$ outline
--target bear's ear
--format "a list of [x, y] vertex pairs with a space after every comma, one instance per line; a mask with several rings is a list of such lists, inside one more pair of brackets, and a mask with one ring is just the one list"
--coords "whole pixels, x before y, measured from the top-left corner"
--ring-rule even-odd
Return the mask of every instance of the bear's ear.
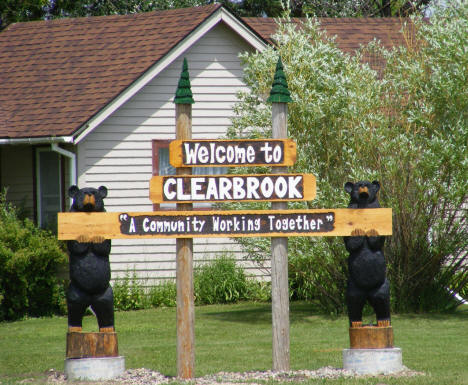
[[344, 186], [344, 188], [347, 193], [351, 193], [353, 191], [354, 185], [352, 182], [347, 182]]
[[376, 194], [380, 189], [380, 185], [379, 181], [374, 180], [372, 183], [372, 184], [374, 187]]
[[73, 185], [69, 188], [68, 193], [69, 197], [74, 198], [77, 193], [79, 192], [79, 188], [75, 185]]
[[108, 190], [107, 189], [105, 186], [100, 186], [98, 189], [100, 195], [103, 199], [107, 197]]

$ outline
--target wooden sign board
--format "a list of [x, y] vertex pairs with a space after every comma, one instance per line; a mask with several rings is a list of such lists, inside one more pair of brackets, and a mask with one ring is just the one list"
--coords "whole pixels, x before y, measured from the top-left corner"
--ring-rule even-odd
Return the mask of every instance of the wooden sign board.
[[251, 175], [202, 175], [180, 176], [153, 176], [150, 182], [150, 198], [153, 203], [163, 203], [216, 202], [241, 201], [293, 201], [314, 200], [316, 193], [316, 180], [313, 174], [253, 174]]
[[176, 140], [171, 142], [169, 148], [170, 164], [174, 167], [222, 167], [245, 166], [289, 166], [294, 164], [296, 160], [296, 146], [295, 142], [289, 139], [260, 139], [256, 140]]
[[392, 235], [392, 210], [388, 208], [362, 209], [344, 209], [279, 210], [219, 211], [173, 211], [122, 213], [58, 213], [58, 240], [75, 240], [86, 234], [90, 234], [94, 237], [99, 236], [109, 239], [142, 238], [251, 237], [264, 236], [268, 237], [303, 236], [349, 236], [353, 230], [360, 229], [366, 232], [374, 229], [380, 235]]

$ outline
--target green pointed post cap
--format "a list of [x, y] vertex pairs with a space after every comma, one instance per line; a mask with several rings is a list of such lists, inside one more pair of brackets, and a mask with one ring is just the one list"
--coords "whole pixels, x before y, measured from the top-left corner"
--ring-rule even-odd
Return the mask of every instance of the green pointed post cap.
[[267, 102], [285, 103], [292, 102], [292, 100], [288, 88], [285, 74], [284, 74], [282, 62], [279, 56], [277, 64], [273, 83], [269, 98], [268, 97]]
[[190, 82], [188, 68], [187, 60], [188, 59], [184, 58], [182, 70], [175, 96], [174, 101], [175, 104], [193, 104], [194, 102]]

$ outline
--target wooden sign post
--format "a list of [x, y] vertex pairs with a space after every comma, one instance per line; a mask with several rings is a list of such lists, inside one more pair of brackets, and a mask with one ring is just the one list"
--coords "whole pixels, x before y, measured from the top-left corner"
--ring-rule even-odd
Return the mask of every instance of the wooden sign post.
[[[177, 326], [177, 369], [178, 377], [184, 379], [192, 379], [194, 375], [195, 360], [194, 303], [193, 266], [193, 238], [176, 238], [176, 276], [177, 296], [176, 300], [177, 312], [176, 318]], [[176, 105], [176, 139], [181, 140], [186, 140], [191, 139], [192, 104], [194, 103], [190, 86], [187, 61], [184, 57], [183, 69], [174, 101]], [[181, 203], [176, 205], [178, 210], [187, 211], [192, 211], [192, 203]], [[179, 167], [176, 170], [177, 175], [186, 175], [191, 174], [191, 168]]]
[[[271, 248], [272, 252], [271, 267], [272, 303], [272, 335], [273, 339], [272, 343], [273, 371], [290, 371], [289, 301], [288, 268], [288, 237], [276, 237], [271, 239]], [[268, 101], [272, 103], [272, 135], [274, 139], [288, 138], [287, 129], [287, 117], [288, 107], [287, 103], [291, 101], [280, 57], [278, 60], [272, 88]], [[287, 202], [272, 202], [272, 209], [281, 210], [287, 210]], [[273, 173], [279, 174], [287, 172], [287, 167], [275, 166], [272, 170]]]
[[[316, 188], [315, 176], [307, 174], [288, 174], [286, 166], [294, 163], [296, 159], [296, 145], [287, 138], [287, 103], [290, 99], [280, 59], [278, 63], [274, 83], [269, 99], [272, 103], [273, 139], [253, 140], [191, 140], [191, 105], [193, 101], [188, 74], [187, 63], [184, 58], [183, 69], [174, 101], [176, 105], [176, 140], [170, 144], [170, 162], [176, 169], [176, 176], [156, 176], [150, 180], [150, 198], [154, 203], [177, 202], [177, 211], [168, 211], [125, 213], [102, 212], [96, 213], [77, 212], [58, 213], [58, 239], [63, 240], [76, 240], [87, 234], [108, 239], [159, 238], [176, 238], [177, 306], [177, 377], [184, 379], [194, 379], [195, 348], [194, 339], [193, 237], [271, 237], [272, 259], [272, 317], [273, 339], [273, 371], [286, 371], [290, 369], [289, 354], [289, 310], [287, 236], [350, 236], [354, 230], [359, 229], [367, 233], [392, 235], [392, 212], [389, 208], [287, 210], [287, 201], [313, 200], [315, 196]], [[193, 211], [191, 202], [210, 202], [215, 201], [272, 201], [272, 210], [206, 211]], [[252, 175], [191, 175], [190, 167], [227, 166], [246, 166], [253, 165], [272, 166], [272, 174]]]

